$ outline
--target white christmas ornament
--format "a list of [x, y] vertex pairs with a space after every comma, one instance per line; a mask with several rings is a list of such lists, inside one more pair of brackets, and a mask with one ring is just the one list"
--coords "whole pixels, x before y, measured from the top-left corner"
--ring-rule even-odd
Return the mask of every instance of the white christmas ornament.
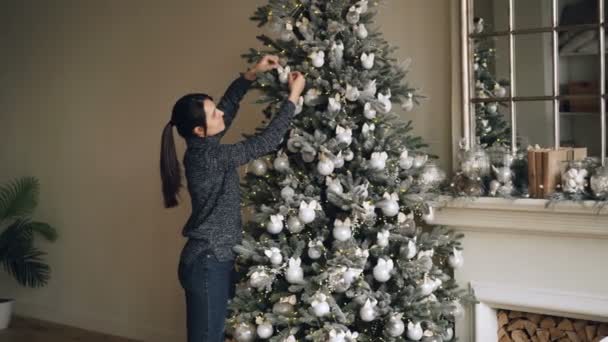
[[344, 154], [344, 160], [347, 161], [352, 161], [354, 157], [354, 152], [352, 150], [348, 149], [347, 149]]
[[272, 247], [269, 249], [265, 249], [264, 253], [270, 260], [271, 264], [272, 264], [276, 266], [281, 264], [283, 260], [283, 258], [280, 249], [276, 247]]
[[405, 329], [405, 327], [404, 323], [402, 320], [403, 313], [398, 313], [400, 314], [395, 314], [390, 316], [387, 326], [387, 330], [388, 334], [392, 337], [396, 337], [400, 336], [404, 333]]
[[256, 330], [258, 337], [262, 339], [267, 339], [273, 335], [273, 327], [271, 323], [266, 321], [262, 321], [264, 322], [259, 323]]
[[360, 13], [366, 13], [368, 9], [368, 0], [359, 0], [356, 5], [359, 9]]
[[340, 111], [342, 107], [341, 105], [340, 94], [334, 94], [336, 95], [332, 98], [331, 96], [328, 101], [328, 106], [327, 108], [328, 112], [332, 113], [336, 113]]
[[344, 272], [343, 276], [343, 280], [347, 287], [351, 285], [355, 278], [357, 278], [363, 271], [363, 269], [357, 268], [350, 268], [350, 267]]
[[299, 213], [298, 218], [305, 224], [311, 223], [315, 218], [315, 208], [316, 210], [318, 204], [316, 200], [313, 200], [308, 203], [308, 205], [305, 201], [301, 201], [299, 209]]
[[277, 69], [278, 74], [280, 83], [282, 83], [284, 84], [288, 82], [288, 77], [291, 71], [291, 69], [289, 66], [283, 67], [279, 65]]
[[364, 106], [364, 117], [370, 120], [374, 119], [375, 118], [377, 113], [375, 109], [372, 108], [372, 104], [368, 102]]
[[397, 193], [392, 193], [390, 194], [386, 192], [383, 195], [383, 200], [378, 203], [378, 206], [382, 211], [385, 216], [392, 217], [399, 214], [399, 210], [399, 202], [398, 204], [399, 197]]
[[407, 333], [406, 335], [408, 339], [412, 340], [417, 341], [421, 339], [423, 335], [423, 331], [419, 321], [415, 324], [409, 321], [407, 329]]
[[414, 96], [410, 93], [409, 92], [401, 107], [405, 110], [409, 112], [409, 111], [413, 110], [414, 104], [413, 97]]
[[330, 50], [331, 53], [334, 61], [337, 65], [338, 67], [342, 64], [343, 56], [344, 46], [342, 41], [338, 40], [333, 42], [331, 47]]
[[450, 266], [455, 269], [462, 267], [463, 263], [464, 263], [464, 259], [462, 255], [462, 251], [455, 248], [453, 248], [453, 254], [449, 256], [448, 261]]
[[354, 26], [354, 31], [355, 31], [358, 38], [360, 39], [364, 39], [368, 37], [368, 32], [364, 24], [359, 24]]
[[373, 152], [369, 161], [369, 164], [372, 169], [379, 171], [384, 170], [388, 158], [388, 154], [385, 152]]
[[428, 209], [428, 213], [423, 214], [422, 218], [428, 223], [431, 223], [435, 216], [434, 215], [434, 208], [431, 206], [429, 206]]
[[280, 40], [285, 41], [291, 41], [294, 37], [293, 29], [293, 25], [289, 22], [287, 22], [284, 27], [280, 35]]
[[296, 234], [302, 231], [304, 227], [303, 223], [302, 223], [298, 217], [294, 216], [290, 216], [287, 223], [288, 229], [291, 233]]
[[423, 283], [420, 287], [420, 291], [423, 296], [427, 296], [431, 294], [433, 292], [440, 286], [442, 282], [440, 279], [436, 279], [432, 280], [430, 278], [426, 277]]
[[362, 9], [355, 6], [351, 6], [346, 16], [347, 22], [354, 25], [354, 24], [358, 23], [360, 19], [361, 10]]
[[368, 54], [364, 52], [361, 56], [360, 59], [363, 67], [368, 70], [373, 68], [374, 64], [375, 54], [373, 53]]
[[295, 193], [294, 189], [289, 186], [285, 186], [281, 191], [281, 197], [286, 201], [290, 201], [293, 197], [295, 194]]
[[389, 244], [389, 240], [390, 232], [387, 230], [383, 230], [377, 233], [377, 245], [381, 247], [387, 247]]
[[478, 34], [483, 32], [484, 28], [484, 19], [480, 17], [474, 19], [473, 28], [474, 33]]
[[322, 256], [323, 248], [323, 243], [321, 240], [315, 239], [317, 240], [311, 240], [308, 244], [308, 251], [307, 253], [310, 258], [314, 260], [319, 258]]
[[337, 170], [338, 169], [344, 166], [344, 158], [342, 155], [342, 151], [341, 151], [331, 159], [334, 164], [334, 166]]
[[298, 256], [298, 258], [290, 258], [289, 261], [285, 276], [288, 282], [292, 284], [300, 284], [304, 283], [303, 276], [303, 270], [301, 266], [301, 260]]
[[342, 331], [336, 331], [335, 329], [331, 329], [328, 336], [328, 342], [346, 342], [346, 333]]
[[315, 51], [310, 54], [309, 57], [312, 61], [313, 66], [317, 68], [321, 68], [324, 65], [325, 61], [325, 52], [323, 51]]
[[303, 109], [304, 101], [304, 97], [302, 96], [300, 96], [296, 105], [295, 112], [294, 110], [294, 115], [297, 115], [301, 113]]
[[428, 155], [424, 154], [419, 154], [414, 157], [413, 167], [414, 166], [415, 168], [419, 168], [425, 165], [428, 160]]
[[374, 135], [373, 134], [375, 130], [375, 124], [371, 123], [371, 124], [364, 123], [362, 127], [362, 133], [363, 137], [367, 139]]
[[361, 96], [367, 99], [375, 98], [376, 96], [377, 88], [376, 84], [376, 80], [374, 79], [375, 80], [368, 81], [364, 88], [365, 89], [361, 92]]
[[321, 154], [319, 158], [319, 161], [317, 165], [317, 170], [319, 174], [323, 176], [327, 176], [331, 174], [334, 170], [335, 166], [333, 162], [330, 158], [326, 157], [325, 154]]
[[414, 158], [410, 156], [409, 157], [409, 152], [407, 149], [403, 151], [402, 152], [400, 156], [399, 164], [401, 168], [407, 170], [411, 168], [413, 166], [414, 162]]
[[319, 104], [319, 98], [321, 94], [319, 90], [315, 88], [310, 88], [306, 93], [304, 97], [304, 103], [308, 106], [313, 106]]
[[270, 221], [267, 223], [266, 227], [267, 231], [272, 234], [279, 234], [282, 230], [284, 226], [283, 223], [284, 218], [283, 215], [278, 214], [276, 215], [271, 215], [270, 217]]
[[255, 337], [255, 329], [252, 324], [246, 323], [241, 323], [236, 327], [234, 335], [235, 339], [239, 342], [247, 342], [254, 341]]
[[281, 152], [277, 158], [276, 157], [273, 163], [274, 169], [280, 172], [286, 172], [290, 170], [290, 166], [288, 157], [285, 153]]
[[296, 338], [292, 335], [289, 335], [287, 338], [283, 339], [283, 341], [281, 342], [297, 342]]
[[343, 187], [339, 179], [334, 179], [328, 176], [327, 176], [325, 180], [326, 180], [326, 185], [329, 191], [333, 192], [334, 193], [339, 194], [343, 193]]
[[497, 103], [491, 103], [486, 106], [486, 108], [487, 112], [491, 114], [495, 114], [497, 111]]
[[249, 281], [248, 281], [250, 286], [257, 289], [257, 290], [261, 290], [268, 285], [271, 280], [271, 278], [269, 274], [262, 270], [257, 270], [259, 271], [254, 271], [250, 276]]
[[408, 250], [406, 257], [407, 259], [411, 259], [415, 257], [417, 252], [417, 249], [416, 244], [414, 239], [410, 239], [407, 246]]
[[311, 305], [314, 315], [318, 317], [322, 317], [330, 313], [330, 309], [329, 305], [327, 301], [327, 297], [325, 294], [321, 293], [316, 293], [318, 294], [315, 294], [311, 303]]
[[391, 90], [389, 89], [386, 94], [378, 93], [377, 96], [376, 109], [382, 113], [386, 114], [390, 112], [392, 108], [391, 96]]
[[346, 95], [347, 100], [353, 102], [358, 100], [360, 96], [360, 92], [357, 87], [354, 87], [349, 84], [347, 84]]
[[454, 336], [454, 332], [452, 327], [448, 327], [446, 330], [446, 331], [443, 338], [444, 341], [450, 341], [452, 340]]
[[345, 241], [351, 238], [352, 234], [351, 227], [351, 222], [350, 218], [347, 218], [343, 221], [337, 218], [334, 222], [334, 227], [332, 231], [333, 237], [339, 241]]
[[501, 84], [496, 83], [494, 86], [493, 92], [496, 97], [505, 97], [507, 92], [505, 88], [500, 85]]
[[335, 134], [336, 132], [336, 139], [339, 144], [345, 144], [343, 145], [349, 146], [352, 142], [352, 129], [350, 128], [345, 128], [337, 124]]
[[360, 316], [362, 320], [368, 322], [373, 321], [376, 317], [376, 308], [377, 302], [374, 298], [373, 302], [368, 299], [367, 299], [365, 303], [361, 308], [359, 312]]
[[379, 258], [377, 263], [373, 270], [373, 275], [375, 279], [379, 282], [387, 282], [391, 277], [390, 273], [393, 269], [394, 265], [393, 260], [389, 258], [388, 260], [382, 259], [384, 258]]

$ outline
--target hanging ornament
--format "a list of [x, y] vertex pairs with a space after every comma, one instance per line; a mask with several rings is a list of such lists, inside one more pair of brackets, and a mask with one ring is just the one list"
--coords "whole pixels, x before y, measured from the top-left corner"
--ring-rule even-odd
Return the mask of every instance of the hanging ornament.
[[495, 83], [494, 87], [493, 92], [495, 96], [501, 98], [506, 96], [507, 92], [506, 88], [497, 83]]
[[278, 234], [282, 231], [283, 227], [283, 222], [284, 218], [283, 215], [278, 214], [276, 215], [272, 215], [270, 216], [270, 220], [266, 225], [267, 231], [272, 234]]
[[296, 303], [296, 296], [294, 295], [290, 295], [292, 296], [284, 297], [280, 298], [279, 302], [276, 302], [273, 306], [273, 310], [272, 308], [273, 313], [284, 316], [288, 315], [293, 312], [294, 308], [294, 306]]
[[361, 14], [366, 13], [368, 9], [368, 0], [359, 0], [356, 5], [359, 10]]
[[384, 170], [388, 158], [388, 154], [385, 152], [373, 152], [370, 159], [369, 164], [372, 169], [379, 171]]
[[449, 257], [448, 261], [450, 266], [455, 269], [462, 267], [463, 263], [464, 263], [464, 259], [462, 255], [462, 251], [455, 248], [453, 248], [453, 252]]
[[298, 258], [289, 258], [288, 267], [286, 271], [285, 276], [288, 282], [292, 284], [304, 284], [303, 275], [303, 270], [301, 266], [301, 260], [298, 256]]
[[350, 128], [345, 128], [337, 124], [335, 132], [336, 134], [336, 139], [339, 144], [344, 144], [342, 145], [349, 146], [352, 142], [352, 129]]
[[373, 203], [369, 201], [365, 201], [362, 205], [363, 211], [363, 215], [362, 215], [364, 219], [372, 220], [373, 219], [376, 217], [375, 211], [375, 207]]
[[286, 201], [290, 201], [293, 197], [295, 194], [295, 193], [294, 189], [289, 186], [285, 186], [281, 191], [281, 197]]
[[290, 169], [289, 159], [285, 153], [281, 151], [278, 156], [274, 161], [273, 163], [274, 169], [278, 171], [283, 173], [289, 171]]
[[304, 97], [302, 96], [300, 96], [296, 105], [295, 112], [294, 110], [294, 115], [297, 115], [301, 113], [303, 109], [304, 101]]
[[407, 333], [406, 335], [408, 339], [415, 341], [417, 341], [421, 339], [423, 335], [423, 331], [419, 321], [415, 324], [411, 322], [408, 323]]
[[288, 337], [282, 340], [282, 342], [297, 342], [297, 341], [294, 335], [289, 335]]
[[404, 323], [402, 320], [403, 313], [397, 313], [399, 314], [395, 314], [391, 315], [385, 327], [387, 334], [392, 337], [397, 337], [401, 336], [404, 332], [405, 331], [405, 327]]
[[319, 161], [317, 165], [317, 170], [320, 175], [325, 176], [329, 175], [333, 172], [335, 167], [334, 164], [330, 158], [326, 157], [324, 153], [322, 153], [321, 155], [320, 153]]
[[335, 329], [331, 329], [329, 332], [328, 337], [328, 342], [345, 342], [346, 340], [346, 333], [342, 331], [336, 331]]
[[261, 159], [255, 159], [249, 164], [249, 168], [248, 169], [255, 175], [260, 177], [264, 176], [267, 172], [267, 166], [265, 161]]
[[299, 233], [304, 229], [304, 225], [303, 224], [298, 217], [294, 216], [290, 216], [288, 219], [287, 224], [288, 229], [291, 233], [295, 234]]
[[452, 302], [452, 308], [449, 314], [455, 318], [459, 318], [463, 316], [464, 316], [464, 309], [461, 303], [457, 300], [456, 300]]
[[373, 68], [374, 64], [375, 54], [373, 53], [368, 54], [364, 52], [361, 55], [360, 59], [363, 67], [368, 70]]
[[360, 19], [361, 9], [355, 6], [351, 6], [346, 16], [347, 22], [352, 25], [353, 25], [359, 22]]
[[364, 106], [364, 117], [370, 120], [374, 119], [376, 116], [376, 110], [372, 108], [372, 104], [368, 102]]
[[254, 271], [251, 275], [248, 281], [248, 282], [250, 286], [260, 291], [265, 288], [269, 286], [272, 282], [272, 278], [271, 277], [267, 272], [262, 269]]
[[391, 91], [392, 90], [388, 89], [387, 94], [378, 93], [377, 95], [376, 108], [378, 111], [385, 114], [390, 112], [392, 108], [392, 102], [390, 101], [391, 97]]
[[404, 149], [401, 154], [400, 157], [399, 164], [402, 169], [407, 170], [411, 168], [412, 168], [414, 162], [414, 158], [410, 156], [409, 155], [409, 151], [406, 149]]
[[478, 18], [474, 18], [473, 23], [473, 29], [474, 33], [479, 34], [483, 32], [484, 28], [484, 19], [480, 17], [476, 17]]
[[377, 314], [376, 311], [377, 300], [373, 299], [372, 298], [373, 302], [368, 299], [367, 299], [365, 303], [361, 308], [359, 312], [360, 316], [362, 320], [368, 322], [373, 321], [376, 317]]
[[337, 68], [340, 68], [342, 64], [343, 58], [344, 46], [342, 41], [338, 40], [333, 42], [331, 48], [330, 47], [331, 56], [333, 61], [336, 65]]
[[269, 259], [271, 263], [272, 264], [276, 266], [280, 265], [282, 263], [283, 259], [280, 249], [275, 247], [271, 247], [270, 249], [265, 249], [264, 253]]
[[325, 55], [324, 51], [315, 51], [310, 54], [309, 57], [312, 61], [312, 65], [317, 68], [321, 68], [324, 65], [325, 61]]
[[308, 205], [305, 201], [301, 201], [299, 209], [299, 213], [298, 218], [305, 224], [311, 223], [315, 218], [315, 208], [316, 210], [318, 204], [316, 200], [313, 200], [308, 203]]
[[308, 106], [314, 106], [320, 103], [320, 97], [321, 93], [318, 89], [314, 88], [310, 88], [306, 93], [304, 97], [304, 103]]
[[376, 281], [381, 282], [387, 282], [391, 277], [391, 272], [394, 266], [393, 260], [389, 258], [386, 260], [383, 258], [379, 258], [377, 263], [373, 270], [373, 275]]
[[324, 248], [322, 240], [316, 239], [314, 240], [309, 241], [308, 245], [308, 249], [307, 253], [310, 258], [314, 260], [318, 259], [322, 256]]
[[291, 23], [292, 22], [287, 22], [284, 27], [280, 35], [279, 39], [285, 42], [286, 42], [290, 41], [294, 39], [293, 26]]
[[296, 26], [298, 30], [306, 40], [310, 41], [314, 41], [314, 35], [313, 31], [310, 26], [310, 22], [308, 18], [303, 16], [302, 15], [301, 19], [296, 22]]
[[342, 276], [343, 283], [346, 285], [346, 288], [350, 287], [350, 285], [354, 282], [355, 278], [359, 277], [362, 273], [364, 269], [356, 268], [352, 268], [348, 267], [345, 271]]
[[425, 276], [423, 284], [420, 287], [420, 292], [422, 296], [428, 296], [432, 294], [442, 283], [441, 279], [436, 279], [432, 280], [429, 278]]
[[398, 202], [399, 198], [397, 193], [391, 193], [385, 192], [383, 195], [383, 200], [378, 203], [378, 206], [382, 211], [385, 216], [392, 217], [399, 213], [399, 206]]
[[338, 169], [343, 167], [344, 165], [344, 156], [343, 158], [342, 153], [341, 151], [331, 159], [334, 164], [335, 169]]
[[278, 76], [280, 83], [282, 83], [284, 84], [288, 82], [288, 77], [291, 71], [291, 69], [289, 66], [283, 67], [279, 65], [277, 68]]
[[409, 240], [407, 246], [407, 252], [405, 255], [408, 260], [413, 258], [416, 256], [417, 250], [416, 244], [415, 241], [416, 238]]
[[419, 153], [415, 155], [413, 163], [414, 168], [420, 168], [425, 165], [428, 159], [428, 155], [421, 153]]
[[364, 24], [360, 23], [361, 24], [356, 25], [353, 27], [353, 31], [355, 31], [358, 38], [360, 39], [364, 39], [368, 37], [368, 32]]
[[389, 244], [389, 240], [390, 232], [387, 230], [385, 229], [377, 233], [377, 241], [376, 243], [378, 246], [383, 248], [388, 246]]
[[340, 94], [336, 93], [334, 97], [330, 97], [328, 101], [328, 105], [327, 109], [329, 113], [338, 113], [341, 109], [342, 108], [340, 98]]
[[413, 95], [410, 93], [408, 93], [401, 107], [406, 111], [409, 112], [413, 110], [414, 106]]
[[311, 307], [313, 312], [316, 317], [322, 317], [330, 313], [330, 309], [329, 304], [327, 301], [327, 297], [325, 294], [321, 293], [316, 293], [313, 297], [313, 299], [311, 303]]
[[360, 92], [357, 87], [354, 87], [349, 84], [347, 84], [346, 95], [347, 100], [351, 101], [352, 102], [357, 101], [360, 96]]
[[332, 231], [333, 235], [334, 238], [339, 241], [346, 241], [351, 238], [352, 234], [351, 229], [351, 222], [350, 218], [347, 218], [343, 221], [339, 219], [335, 219], [334, 223], [334, 227]]
[[262, 339], [266, 339], [270, 338], [273, 334], [274, 330], [272, 324], [268, 321], [264, 320], [263, 318], [258, 316], [256, 319], [257, 329], [256, 329], [258, 337]]
[[376, 97], [377, 88], [376, 83], [376, 79], [373, 80], [369, 81], [368, 81], [365, 86], [363, 91], [361, 93], [361, 97], [365, 98], [366, 99], [372, 99]]
[[252, 324], [246, 323], [240, 323], [242, 324], [237, 325], [234, 335], [235, 339], [239, 342], [247, 342], [254, 341], [255, 337], [255, 328]]
[[338, 178], [334, 179], [328, 176], [325, 178], [326, 182], [327, 190], [337, 194], [342, 194], [343, 192], [343, 187], [339, 179]]
[[373, 137], [373, 136], [375, 129], [375, 124], [371, 123], [372, 124], [364, 123], [362, 127], [362, 134], [365, 139], [369, 139], [369, 138]]
[[495, 114], [497, 111], [497, 103], [489, 103], [486, 107], [486, 111], [490, 114]]
[[443, 335], [443, 341], [450, 341], [453, 339], [454, 335], [454, 331], [452, 327], [448, 327]]
[[352, 150], [348, 149], [344, 151], [344, 160], [347, 161], [352, 161], [354, 157], [354, 154]]
[[423, 220], [428, 223], [431, 223], [434, 219], [435, 218], [434, 213], [434, 208], [431, 206], [428, 207], [428, 212], [424, 213], [422, 216]]

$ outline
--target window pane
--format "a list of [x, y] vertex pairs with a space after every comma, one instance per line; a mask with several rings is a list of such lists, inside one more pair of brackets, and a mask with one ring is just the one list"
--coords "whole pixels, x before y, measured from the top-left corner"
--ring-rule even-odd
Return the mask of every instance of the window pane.
[[509, 104], [508, 102], [491, 102], [489, 103], [477, 103], [474, 105], [476, 118], [475, 124], [476, 128], [476, 135], [479, 139], [480, 143], [488, 147], [495, 145], [500, 145], [508, 147], [511, 147], [511, 118]]
[[548, 27], [552, 25], [552, 0], [513, 0], [514, 24], [515, 30], [535, 28]]
[[[563, 94], [577, 95], [582, 94], [599, 94], [600, 69], [599, 39], [597, 30], [568, 30], [560, 32], [559, 39], [559, 52], [560, 92]], [[566, 110], [577, 111], [582, 111], [579, 109], [570, 109], [569, 103], [565, 103]], [[592, 107], [593, 110], [599, 107], [598, 101], [595, 101]], [[572, 105], [577, 108], [577, 103]]]
[[560, 26], [578, 25], [598, 23], [598, 0], [558, 0], [558, 22]]
[[509, 67], [509, 48], [507, 35], [506, 36], [492, 37], [477, 38], [473, 39], [474, 53], [474, 70], [472, 83], [475, 87], [475, 97], [504, 97], [509, 96], [510, 92]]
[[473, 0], [473, 12], [475, 18], [481, 18], [482, 22], [475, 21], [475, 33], [485, 32], [486, 33], [504, 31], [508, 30], [508, 0]]
[[517, 130], [517, 135], [520, 142], [520, 146], [536, 145], [537, 143], [541, 147], [548, 148], [554, 146], [554, 124], [553, 101], [522, 101], [515, 103], [515, 110]]
[[553, 64], [552, 59], [552, 37], [551, 33], [536, 33], [534, 34], [528, 34], [516, 35], [514, 38], [515, 78], [516, 92], [515, 96], [544, 96], [553, 94]]
[[599, 108], [600, 99], [590, 99], [580, 104], [580, 111], [560, 111], [560, 136], [561, 146], [570, 147], [587, 147], [587, 156], [593, 156], [599, 158], [601, 155], [601, 118]]

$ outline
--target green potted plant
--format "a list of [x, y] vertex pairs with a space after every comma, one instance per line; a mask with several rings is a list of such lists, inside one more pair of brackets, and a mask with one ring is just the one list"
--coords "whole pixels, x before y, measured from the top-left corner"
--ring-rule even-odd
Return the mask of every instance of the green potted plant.
[[[17, 281], [20, 285], [35, 288], [46, 285], [50, 276], [50, 267], [44, 262], [43, 258], [46, 254], [34, 246], [34, 240], [36, 236], [40, 236], [49, 241], [54, 241], [57, 237], [57, 231], [48, 224], [33, 220], [31, 217], [38, 203], [39, 191], [39, 183], [37, 179], [32, 177], [23, 177], [0, 186], [0, 263], [5, 271]], [[0, 330], [6, 328], [10, 321], [14, 299], [0, 299]]]

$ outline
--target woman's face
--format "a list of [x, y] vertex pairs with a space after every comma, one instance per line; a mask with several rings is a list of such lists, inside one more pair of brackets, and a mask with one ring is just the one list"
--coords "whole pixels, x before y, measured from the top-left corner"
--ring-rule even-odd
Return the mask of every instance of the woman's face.
[[217, 134], [221, 132], [225, 129], [225, 125], [223, 117], [224, 116], [224, 112], [217, 108], [214, 102], [209, 99], [205, 99], [203, 103], [204, 103], [204, 109], [206, 117], [207, 129], [207, 135], [205, 135], [203, 127], [196, 127], [193, 132], [200, 137], [211, 136]]

